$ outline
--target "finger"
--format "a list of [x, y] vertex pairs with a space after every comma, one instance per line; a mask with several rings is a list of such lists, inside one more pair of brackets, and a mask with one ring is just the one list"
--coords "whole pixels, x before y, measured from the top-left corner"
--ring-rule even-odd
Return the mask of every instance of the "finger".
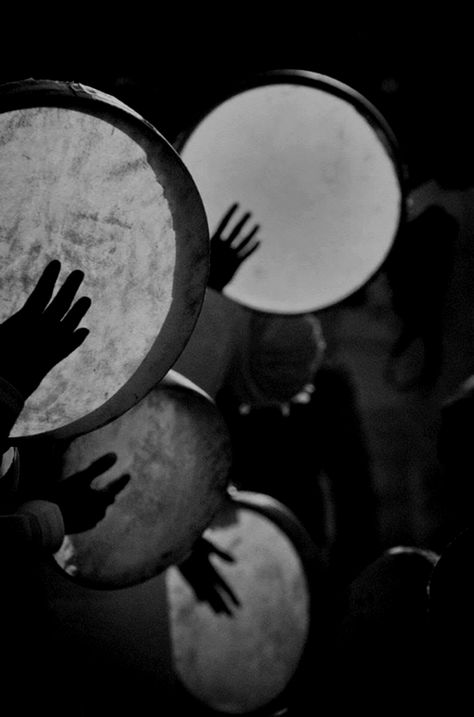
[[76, 474], [85, 480], [87, 479], [90, 481], [94, 478], [104, 473], [112, 467], [117, 462], [117, 453], [111, 452], [101, 456], [92, 463], [84, 470]]
[[67, 332], [73, 332], [77, 327], [89, 309], [92, 302], [89, 297], [81, 297], [72, 307], [68, 313], [66, 314], [61, 323], [63, 329]]
[[122, 491], [129, 482], [131, 478], [129, 474], [125, 474], [112, 481], [100, 490], [100, 494], [109, 500], [111, 503], [117, 495]]
[[219, 587], [231, 600], [235, 606], [241, 607], [241, 603], [232, 589], [218, 573], [216, 573], [215, 578], [215, 585]]
[[255, 244], [249, 247], [241, 253], [240, 249], [237, 254], [237, 255], [241, 262], [242, 262], [246, 259], [257, 250], [260, 245], [262, 243], [258, 241]]
[[231, 554], [224, 551], [214, 546], [213, 545], [212, 550], [212, 551], [219, 557], [227, 562], [234, 563], [235, 561], [234, 557]]
[[225, 591], [227, 595], [231, 600], [236, 607], [241, 607], [241, 603], [237, 596], [228, 585], [225, 585]]
[[84, 328], [79, 328], [72, 334], [63, 342], [57, 355], [59, 361], [65, 358], [78, 348], [85, 340], [90, 333], [88, 329]]
[[238, 207], [238, 203], [233, 203], [219, 223], [214, 232], [214, 236], [220, 235], [223, 230], [227, 225], [230, 219]]
[[193, 548], [194, 552], [204, 552], [206, 555], [215, 550], [215, 546], [211, 541], [204, 537], [200, 536], [195, 543]]
[[58, 260], [52, 260], [45, 268], [35, 287], [25, 303], [23, 309], [29, 312], [34, 310], [40, 313], [45, 309], [51, 298], [55, 284], [60, 272], [61, 264]]
[[240, 250], [246, 248], [244, 247], [248, 246], [251, 241], [260, 228], [260, 225], [256, 224], [246, 237], [243, 238], [235, 247], [236, 250]]
[[207, 601], [212, 608], [215, 613], [224, 613], [228, 615], [228, 616], [232, 616], [232, 613], [225, 602], [218, 593], [213, 592], [207, 597]]
[[228, 242], [232, 242], [239, 234], [242, 230], [244, 225], [248, 221], [251, 216], [251, 213], [247, 212], [243, 216], [239, 222], [235, 226], [231, 231], [227, 239]]
[[80, 270], [73, 270], [68, 276], [54, 298], [46, 309], [45, 313], [50, 320], [60, 320], [69, 309], [80, 286], [84, 278], [84, 273]]

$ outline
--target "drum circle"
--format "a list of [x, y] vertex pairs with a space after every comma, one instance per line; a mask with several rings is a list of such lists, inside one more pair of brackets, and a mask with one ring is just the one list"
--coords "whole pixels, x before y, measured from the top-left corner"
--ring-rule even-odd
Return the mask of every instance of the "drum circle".
[[149, 122], [114, 97], [84, 85], [50, 80], [25, 80], [0, 86], [0, 212], [2, 219], [0, 238], [0, 322], [20, 309], [50, 259], [60, 259], [62, 267], [58, 287], [69, 272], [78, 268], [86, 274], [78, 295], [90, 296], [93, 303], [83, 322], [91, 332], [80, 348], [53, 368], [27, 402], [11, 433], [14, 440], [46, 434], [64, 438], [92, 430], [120, 415], [142, 398], [170, 369], [189, 338], [200, 311], [207, 282], [209, 255], [209, 236], [205, 213], [197, 188], [177, 152]]

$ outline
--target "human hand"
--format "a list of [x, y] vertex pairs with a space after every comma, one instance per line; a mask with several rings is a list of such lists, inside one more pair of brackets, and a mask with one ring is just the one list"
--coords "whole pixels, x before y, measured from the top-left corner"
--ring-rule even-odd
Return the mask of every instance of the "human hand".
[[201, 537], [196, 543], [190, 556], [177, 567], [192, 589], [196, 597], [200, 601], [208, 603], [215, 613], [224, 613], [231, 617], [233, 616], [232, 606], [239, 608], [241, 604], [233, 591], [220, 575], [209, 560], [209, 555], [214, 554], [227, 562], [234, 562], [234, 558], [229, 554], [219, 549], [206, 539]]
[[79, 270], [71, 271], [53, 299], [52, 295], [62, 264], [57, 260], [53, 260], [46, 267], [23, 307], [0, 325], [0, 375], [20, 392], [25, 399], [33, 393], [50, 370], [82, 344], [89, 332], [86, 328], [77, 328], [92, 303], [89, 297], [81, 297], [72, 305], [75, 296], [84, 277], [84, 273]]
[[208, 286], [220, 292], [229, 283], [244, 260], [248, 258], [259, 246], [260, 242], [254, 238], [260, 227], [256, 224], [245, 237], [240, 236], [244, 226], [251, 216], [249, 212], [245, 213], [241, 219], [237, 222], [226, 238], [222, 234], [227, 227], [231, 218], [239, 206], [236, 202], [229, 209], [220, 222], [210, 240], [210, 269]]
[[92, 529], [104, 518], [107, 509], [113, 502], [118, 493], [123, 490], [130, 480], [130, 476], [125, 474], [110, 482], [105, 488], [97, 489], [90, 487], [93, 479], [105, 472], [117, 461], [116, 453], [108, 453], [93, 462], [84, 470], [77, 473], [72, 476], [57, 483], [46, 497], [58, 505], [62, 513], [66, 534], [77, 533]]

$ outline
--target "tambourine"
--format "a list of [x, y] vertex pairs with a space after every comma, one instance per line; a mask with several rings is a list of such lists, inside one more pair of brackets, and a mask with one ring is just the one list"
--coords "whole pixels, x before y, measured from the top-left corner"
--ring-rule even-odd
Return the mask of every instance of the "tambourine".
[[195, 183], [176, 151], [150, 123], [114, 97], [81, 84], [46, 80], [26, 80], [3, 85], [0, 89], [0, 322], [16, 312], [23, 304], [49, 260], [60, 259], [62, 266], [58, 287], [72, 270], [80, 269], [86, 274], [79, 294], [92, 297], [92, 305], [83, 323], [91, 332], [80, 348], [54, 367], [28, 401], [13, 430], [13, 439], [51, 433], [60, 439], [89, 431], [115, 418], [139, 401], [171, 368], [191, 334], [203, 300], [208, 275], [209, 241], [205, 212]]
[[105, 517], [91, 530], [66, 536], [60, 549], [54, 556], [55, 564], [69, 577], [85, 586], [101, 589], [113, 589], [137, 584], [157, 575], [170, 565], [183, 559], [225, 501], [231, 460], [230, 441], [227, 427], [213, 401], [195, 385], [173, 370], [137, 404], [117, 419], [98, 429], [67, 442], [58, 460], [60, 477], [64, 479], [84, 469], [99, 457], [110, 452], [117, 453], [117, 461], [106, 473], [94, 479], [93, 486], [104, 487], [124, 473], [130, 474], [130, 481], [107, 509]]
[[211, 554], [211, 562], [240, 602], [240, 607], [232, 607], [232, 615], [216, 613], [208, 603], [198, 601], [192, 589], [175, 565], [165, 572], [168, 594], [172, 663], [179, 682], [194, 705], [204, 707], [212, 714], [277, 714], [274, 710], [283, 708], [292, 685], [300, 678], [305, 665], [317, 600], [314, 576], [318, 574], [318, 557], [311, 540], [296, 518], [281, 503], [263, 494], [233, 490], [227, 503], [216, 516], [204, 534], [211, 543], [235, 559], [231, 564]]
[[304, 70], [284, 70], [258, 74], [231, 92], [190, 128], [182, 132], [175, 144], [197, 185], [203, 200], [211, 231], [235, 201], [261, 226], [258, 235], [261, 245], [241, 266], [224, 290], [228, 297], [258, 311], [293, 314], [319, 310], [342, 300], [365, 284], [382, 265], [392, 245], [404, 212], [404, 171], [393, 132], [377, 109], [356, 90], [330, 77]]

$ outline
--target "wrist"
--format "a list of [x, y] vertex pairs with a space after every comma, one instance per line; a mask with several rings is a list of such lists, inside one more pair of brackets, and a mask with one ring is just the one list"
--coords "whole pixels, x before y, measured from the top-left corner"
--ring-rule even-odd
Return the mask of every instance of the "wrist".
[[5, 450], [7, 446], [3, 445], [5, 440], [9, 434], [23, 408], [25, 401], [25, 396], [20, 390], [7, 379], [0, 377], [0, 406], [2, 415], [0, 421], [0, 436], [1, 450]]
[[7, 378], [0, 376], [0, 397], [5, 405], [13, 410], [17, 410], [20, 411], [26, 399], [26, 396], [24, 391], [20, 385], [20, 382], [13, 379]]

